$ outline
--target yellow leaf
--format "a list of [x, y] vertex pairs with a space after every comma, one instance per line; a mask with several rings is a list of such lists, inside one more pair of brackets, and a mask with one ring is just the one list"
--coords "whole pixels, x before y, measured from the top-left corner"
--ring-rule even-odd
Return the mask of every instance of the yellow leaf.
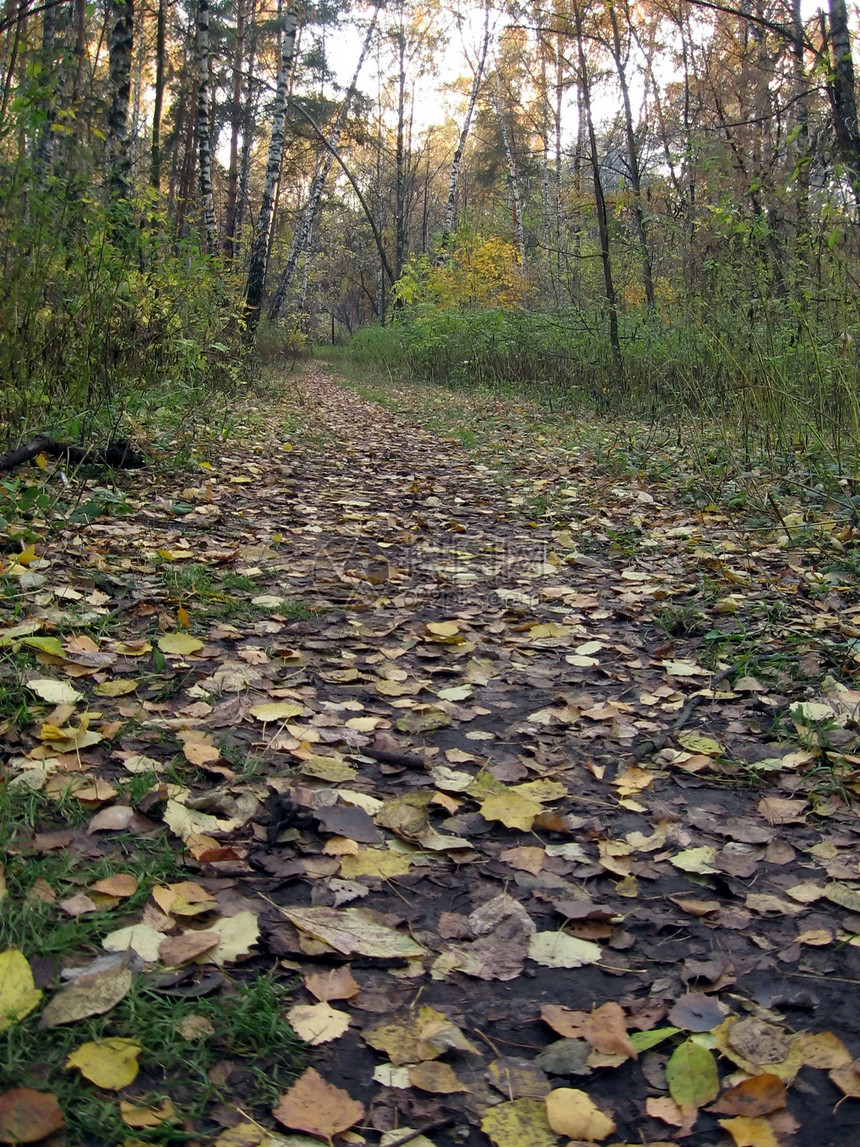
[[345, 856], [341, 863], [341, 875], [344, 879], [351, 880], [357, 877], [366, 875], [386, 879], [406, 874], [409, 870], [411, 862], [409, 856], [400, 854], [387, 849], [377, 849], [367, 848], [359, 851], [357, 855]]
[[498, 1104], [488, 1109], [481, 1122], [481, 1128], [497, 1147], [556, 1147], [557, 1137], [548, 1122], [544, 1100], [522, 1098]]
[[32, 691], [42, 700], [54, 705], [64, 704], [75, 705], [84, 695], [67, 682], [51, 679], [32, 679], [28, 684], [28, 688]]
[[332, 1007], [325, 1001], [310, 1005], [296, 1005], [287, 1011], [287, 1018], [296, 1033], [308, 1043], [314, 1046], [329, 1042], [340, 1037], [350, 1025], [350, 1018], [347, 1013]]
[[617, 1129], [613, 1120], [599, 1109], [583, 1090], [568, 1088], [558, 1088], [549, 1092], [545, 1098], [548, 1122], [553, 1131], [573, 1139], [593, 1142], [605, 1139]]
[[164, 1098], [158, 1108], [153, 1108], [123, 1100], [120, 1104], [120, 1114], [123, 1121], [127, 1126], [135, 1128], [144, 1128], [155, 1127], [164, 1122], [176, 1118], [176, 1112], [173, 1105], [169, 1099]]
[[249, 910], [243, 910], [233, 916], [219, 920], [209, 926], [209, 931], [217, 933], [220, 938], [218, 945], [199, 959], [203, 963], [213, 963], [220, 967], [229, 962], [236, 962], [240, 957], [251, 955], [251, 948], [257, 941], [260, 930], [256, 915]]
[[460, 633], [459, 626], [453, 622], [431, 622], [426, 625], [427, 632], [435, 636], [446, 638], [454, 637]]
[[530, 829], [535, 819], [542, 811], [540, 805], [518, 794], [510, 792], [500, 796], [492, 796], [483, 801], [480, 807], [481, 815], [488, 821], [499, 821], [507, 827], [526, 831]]
[[16, 555], [16, 560], [18, 564], [25, 567], [30, 565], [37, 557], [34, 545], [30, 544], [23, 549], [20, 553]]
[[47, 457], [44, 451], [42, 451], [36, 456], [34, 460], [38, 468], [42, 470], [46, 470], [48, 466], [48, 462]]
[[100, 1088], [117, 1091], [131, 1084], [138, 1074], [137, 1058], [142, 1050], [141, 1045], [130, 1039], [116, 1037], [110, 1039], [90, 1041], [82, 1045], [68, 1057], [65, 1064], [67, 1068], [77, 1067], [83, 1076]]
[[33, 975], [26, 957], [16, 949], [12, 948], [0, 953], [0, 1031], [3, 1031], [17, 1023], [35, 1009], [42, 997], [43, 992], [35, 987]]
[[715, 739], [695, 732], [681, 732], [677, 734], [677, 741], [686, 749], [691, 752], [708, 756], [717, 756], [725, 752], [724, 746]]
[[249, 708], [250, 715], [263, 722], [278, 721], [285, 721], [302, 713], [303, 706], [292, 702], [282, 701], [260, 703]]
[[180, 626], [184, 629], [188, 629], [190, 620], [189, 614], [183, 605], [180, 605], [177, 610], [177, 619]]
[[723, 1128], [728, 1131], [732, 1138], [736, 1147], [779, 1147], [779, 1143], [770, 1124], [765, 1118], [739, 1116], [732, 1118], [722, 1119], [718, 1121]]
[[601, 959], [602, 953], [599, 945], [590, 941], [570, 936], [562, 932], [536, 932], [529, 938], [528, 953], [529, 958], [545, 967], [574, 968], [589, 964], [595, 964]]
[[174, 632], [162, 635], [157, 642], [159, 648], [163, 653], [180, 656], [188, 655], [196, 652], [203, 648], [203, 642], [196, 638], [184, 633]]
[[96, 685], [93, 690], [95, 695], [107, 697], [116, 697], [126, 695], [135, 691], [139, 683], [138, 679], [131, 679], [117, 678], [110, 681], [103, 682]]

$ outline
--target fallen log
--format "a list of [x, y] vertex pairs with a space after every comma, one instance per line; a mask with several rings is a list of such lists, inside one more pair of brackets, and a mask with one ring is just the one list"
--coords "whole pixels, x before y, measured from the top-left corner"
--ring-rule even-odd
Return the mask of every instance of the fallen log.
[[0, 472], [12, 470], [43, 453], [55, 458], [61, 458], [71, 463], [107, 466], [119, 469], [140, 469], [146, 464], [143, 457], [127, 440], [119, 439], [105, 447], [81, 447], [64, 443], [46, 436], [38, 436], [27, 443], [16, 449], [0, 455]]

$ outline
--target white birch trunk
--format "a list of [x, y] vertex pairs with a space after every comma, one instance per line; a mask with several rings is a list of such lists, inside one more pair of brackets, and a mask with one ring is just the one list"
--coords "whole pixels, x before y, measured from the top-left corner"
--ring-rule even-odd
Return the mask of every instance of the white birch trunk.
[[282, 39], [281, 57], [272, 120], [272, 126], [262, 200], [257, 220], [251, 253], [245, 300], [245, 320], [248, 333], [252, 337], [258, 325], [267, 269], [269, 237], [276, 191], [280, 178], [284, 146], [288, 85], [293, 61], [298, 22], [296, 6], [291, 6], [286, 13]]

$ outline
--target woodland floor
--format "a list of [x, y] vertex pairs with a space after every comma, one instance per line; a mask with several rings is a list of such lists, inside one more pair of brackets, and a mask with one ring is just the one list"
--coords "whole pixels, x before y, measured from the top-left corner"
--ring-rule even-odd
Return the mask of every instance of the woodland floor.
[[[403, 1127], [425, 1129], [415, 1147], [535, 1147], [572, 1141], [640, 1144], [679, 1140], [693, 1147], [847, 1147], [860, 1142], [860, 899], [856, 658], [856, 577], [824, 570], [853, 547], [850, 525], [787, 516], [745, 532], [725, 508], [682, 499], [677, 478], [606, 472], [589, 452], [514, 430], [498, 462], [342, 386], [322, 367], [288, 376], [283, 407], [268, 407], [242, 445], [231, 442], [193, 475], [121, 475], [133, 513], [60, 531], [6, 573], [21, 595], [0, 636], [5, 648], [40, 657], [27, 726], [5, 722], [4, 775], [61, 801], [53, 822], [21, 827], [6, 849], [7, 870], [64, 848], [82, 866], [97, 859], [124, 873], [137, 840], [168, 834], [185, 871], [130, 913], [120, 886], [41, 888], [53, 914], [98, 923], [97, 935], [154, 990], [209, 1000], [256, 976], [291, 984], [290, 1022], [307, 1039], [305, 1076], [272, 1113], [253, 1101], [248, 1063], [270, 1069], [268, 1050], [218, 1059], [219, 1104], [192, 1123], [181, 1079], [160, 1077], [158, 1049], [141, 1038], [140, 1073], [118, 1098], [172, 1099], [173, 1141], [235, 1147], [323, 1142], [402, 1143]], [[117, 969], [91, 940], [52, 963], [36, 945], [24, 952], [53, 1013], [44, 1026], [81, 1023], [80, 1008], [65, 1011], [57, 972], [76, 966], [116, 990]], [[165, 1141], [147, 1129], [128, 1132], [128, 1143]], [[87, 700], [55, 692], [44, 681], [72, 684]], [[63, 810], [77, 803], [87, 813], [63, 827]]]

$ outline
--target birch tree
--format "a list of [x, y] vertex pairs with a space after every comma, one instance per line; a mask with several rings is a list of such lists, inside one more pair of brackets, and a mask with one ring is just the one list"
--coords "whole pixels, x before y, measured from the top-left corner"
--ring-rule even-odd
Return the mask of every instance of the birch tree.
[[134, 21], [133, 0], [110, 0], [109, 11], [109, 86], [110, 96], [108, 112], [109, 181], [112, 199], [126, 197], [130, 188], [130, 176], [131, 162], [128, 119], [130, 103]]
[[280, 176], [284, 148], [288, 85], [293, 62], [298, 23], [297, 8], [291, 5], [286, 11], [282, 39], [281, 53], [272, 118], [272, 124], [261, 205], [256, 223], [245, 294], [245, 315], [246, 329], [250, 338], [254, 337], [259, 321], [268, 261], [269, 236], [275, 199]]
[[197, 43], [198, 85], [197, 114], [197, 130], [199, 165], [199, 181], [206, 245], [210, 255], [215, 253], [217, 242], [212, 185], [212, 151], [209, 80], [209, 0], [199, 0], [198, 9]]
[[452, 162], [449, 180], [448, 197], [445, 211], [443, 241], [446, 245], [453, 226], [455, 211], [457, 182], [463, 155], [480, 88], [488, 52], [491, 32], [490, 25], [490, 2], [486, 0], [485, 6], [483, 38], [474, 69], [474, 77], [466, 112]]
[[378, 8], [374, 8], [373, 15], [365, 37], [359, 58], [323, 155], [317, 165], [312, 181], [307, 203], [293, 235], [286, 265], [281, 275], [276, 294], [269, 313], [269, 319], [280, 315], [302, 253], [308, 251], [318, 206], [344, 129], [361, 72], [371, 45], [377, 24]]

